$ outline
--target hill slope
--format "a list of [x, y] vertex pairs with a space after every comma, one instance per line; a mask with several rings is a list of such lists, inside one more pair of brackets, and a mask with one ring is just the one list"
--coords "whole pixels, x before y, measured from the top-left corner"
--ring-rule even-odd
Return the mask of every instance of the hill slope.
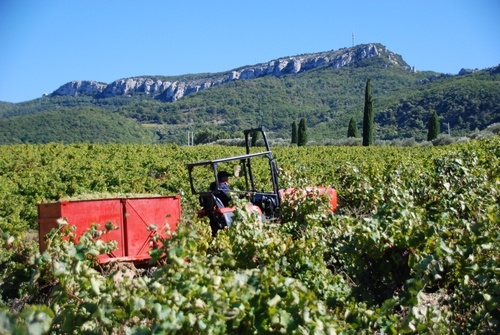
[[74, 143], [78, 142], [97, 143], [152, 143], [156, 140], [154, 134], [139, 124], [129, 119], [94, 108], [87, 107], [78, 109], [68, 109], [20, 117], [14, 117], [7, 119], [0, 119], [0, 144], [25, 143], [46, 143], [53, 142]]
[[75, 81], [64, 85], [49, 96], [17, 104], [0, 104], [0, 117], [4, 118], [59, 110], [64, 108], [101, 107], [95, 111], [110, 119], [115, 113], [140, 123], [147, 123], [155, 130], [161, 142], [185, 143], [187, 130], [196, 132], [206, 129], [217, 131], [223, 130], [233, 137], [240, 136], [243, 129], [264, 124], [269, 130], [271, 137], [290, 138], [290, 124], [296, 119], [306, 117], [310, 131], [310, 140], [346, 138], [348, 122], [353, 115], [361, 128], [365, 82], [371, 77], [376, 125], [375, 139], [386, 139], [412, 137], [418, 140], [425, 139], [428, 120], [433, 110], [438, 111], [443, 129], [449, 124], [453, 135], [463, 134], [499, 121], [500, 92], [498, 67], [472, 73], [464, 72], [459, 76], [414, 71], [401, 57], [379, 44], [369, 44], [341, 50], [283, 58], [263, 64], [248, 66], [218, 74], [198, 74], [175, 77], [156, 76], [121, 79], [109, 84]]
[[500, 66], [483, 71], [456, 76], [449, 78], [443, 78], [416, 86], [407, 97], [396, 103], [392, 101], [388, 102], [381, 100], [379, 104], [389, 106], [384, 110], [378, 110], [374, 121], [380, 126], [379, 133], [384, 134], [381, 138], [408, 137], [412, 136], [423, 139], [422, 134], [426, 133], [428, 126], [427, 122], [431, 115], [430, 111], [435, 110], [439, 116], [442, 132], [447, 131], [448, 124], [454, 136], [464, 135], [477, 129], [481, 130], [493, 123], [500, 122]]
[[190, 94], [238, 80], [251, 80], [257, 78], [273, 76], [278, 77], [289, 74], [296, 74], [306, 72], [319, 67], [328, 66], [334, 68], [340, 68], [352, 65], [364, 60], [372, 58], [383, 59], [385, 67], [401, 67], [409, 71], [413, 71], [401, 57], [379, 44], [367, 44], [347, 49], [346, 48], [324, 52], [287, 57], [251, 66], [246, 66], [220, 73], [187, 75], [175, 77], [155, 76], [119, 79], [108, 85], [92, 81], [73, 81], [62, 86], [51, 94], [53, 95], [72, 96], [89, 95], [100, 98], [106, 98], [120, 96], [130, 96], [140, 94], [148, 94], [161, 101], [172, 102]]

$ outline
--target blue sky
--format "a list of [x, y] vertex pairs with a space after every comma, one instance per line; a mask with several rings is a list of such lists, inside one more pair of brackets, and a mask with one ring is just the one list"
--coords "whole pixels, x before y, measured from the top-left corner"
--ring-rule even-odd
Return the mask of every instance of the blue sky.
[[93, 80], [108, 83], [121, 78], [145, 75], [177, 75], [191, 73], [217, 72], [268, 61], [281, 57], [332, 50], [352, 46], [352, 31], [355, 35], [355, 44], [380, 43], [402, 56], [407, 63], [417, 69], [456, 74], [461, 68], [482, 69], [500, 64], [500, 0], [372, 0], [344, 1], [329, 0], [288, 1], [234, 0], [229, 1], [205, 0], [176, 1], [102, 0], [0, 0], [0, 101], [17, 102], [31, 100], [53, 91], [71, 80]]

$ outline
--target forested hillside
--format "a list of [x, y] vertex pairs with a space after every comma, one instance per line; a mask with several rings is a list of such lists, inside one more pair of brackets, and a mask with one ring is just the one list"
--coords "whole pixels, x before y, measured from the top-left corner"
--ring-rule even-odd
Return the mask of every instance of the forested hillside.
[[425, 134], [427, 127], [426, 121], [431, 117], [429, 111], [435, 110], [440, 118], [443, 133], [449, 124], [454, 135], [464, 135], [475, 129], [482, 129], [486, 126], [500, 121], [500, 77], [497, 66], [497, 74], [483, 71], [473, 74], [457, 76], [450, 78], [440, 79], [435, 82], [416, 86], [410, 95], [396, 103], [392, 101], [388, 103], [380, 99], [380, 105], [391, 106], [384, 110], [380, 110], [376, 115], [375, 122], [380, 125], [380, 132], [383, 138], [408, 137], [414, 136], [419, 138], [418, 134]]
[[[267, 127], [271, 138], [290, 138], [290, 125], [295, 119], [306, 118], [310, 133], [309, 140], [320, 142], [327, 139], [341, 139], [347, 137], [347, 128], [351, 117], [355, 117], [361, 131], [364, 90], [367, 78], [371, 79], [375, 116], [375, 139], [414, 138], [418, 141], [424, 140], [427, 132], [427, 123], [433, 111], [437, 111], [443, 133], [449, 126], [453, 137], [484, 129], [492, 123], [500, 121], [500, 75], [497, 67], [475, 72], [471, 71], [461, 75], [440, 75], [434, 72], [409, 71], [402, 58], [396, 63], [392, 62], [384, 52], [380, 56], [358, 60], [338, 69], [328, 64], [299, 72], [275, 76], [268, 75], [246, 80], [235, 80], [189, 94], [173, 102], [166, 102], [154, 98], [146, 92], [131, 91], [124, 95], [105, 98], [95, 95], [59, 96], [54, 94], [30, 101], [16, 104], [0, 103], [0, 118], [9, 119], [15, 116], [43, 113], [43, 118], [30, 119], [23, 127], [30, 141], [43, 143], [47, 138], [37, 140], [37, 129], [44, 125], [38, 121], [58, 123], [58, 114], [45, 113], [72, 107], [75, 112], [84, 107], [100, 107], [94, 112], [103, 114], [102, 118], [113, 119], [118, 114], [136, 123], [143, 124], [156, 133], [156, 141], [185, 144], [187, 132], [223, 131], [233, 137], [239, 137], [243, 129], [263, 125]], [[194, 80], [209, 78], [210, 73], [177, 77], [156, 76], [151, 79]], [[75, 130], [68, 133], [76, 134], [71, 139], [62, 134], [64, 141], [75, 142], [86, 141], [82, 130]], [[19, 136], [15, 139], [3, 132], [4, 143], [19, 143]], [[57, 142], [58, 126], [52, 129], [52, 138]], [[77, 126], [74, 122], [70, 127]]]
[[115, 110], [121, 106], [131, 104], [131, 103], [141, 101], [143, 97], [135, 97], [132, 99], [128, 97], [117, 97], [110, 99], [98, 99], [88, 96], [69, 97], [67, 96], [45, 96], [41, 98], [15, 104], [11, 103], [0, 102], [0, 118], [6, 118], [34, 114], [51, 111], [55, 111], [64, 108], [81, 108], [89, 106], [97, 107], [108, 110]]
[[4, 119], [0, 119], [0, 144], [27, 143], [48, 143], [52, 142], [69, 143], [79, 142], [94, 143], [153, 143], [155, 139], [155, 134], [141, 125], [131, 120], [115, 114], [108, 113], [104, 110], [92, 107], [62, 109], [57, 111]]

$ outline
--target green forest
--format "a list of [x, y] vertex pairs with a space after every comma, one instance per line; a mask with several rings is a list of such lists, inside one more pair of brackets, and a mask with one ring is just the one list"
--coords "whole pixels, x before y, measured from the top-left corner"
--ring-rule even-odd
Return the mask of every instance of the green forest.
[[154, 134], [139, 124], [127, 118], [115, 114], [103, 113], [101, 109], [89, 107], [74, 109], [61, 109], [56, 111], [5, 119], [0, 119], [0, 143], [48, 143], [52, 142], [71, 143], [75, 142], [98, 143], [152, 143], [156, 140]]
[[[185, 144], [188, 132], [225, 132], [231, 138], [240, 137], [242, 130], [263, 125], [268, 129], [271, 138], [291, 140], [291, 123], [306, 118], [310, 133], [309, 140], [317, 142], [346, 138], [349, 122], [354, 117], [358, 122], [358, 129], [362, 129], [364, 94], [365, 83], [369, 78], [371, 82], [375, 119], [374, 140], [408, 139], [425, 140], [430, 117], [435, 110], [439, 118], [442, 132], [447, 132], [449, 127], [451, 136], [463, 136], [500, 121], [500, 72], [499, 67], [453, 76], [427, 71], [409, 72], [405, 67], [391, 64], [385, 55], [377, 57], [368, 58], [339, 69], [326, 65], [295, 74], [288, 74], [278, 77], [266, 76], [248, 80], [236, 80], [193, 93], [173, 102], [165, 102], [140, 92], [131, 92], [126, 96], [103, 98], [96, 96], [61, 96], [51, 95], [18, 104], [0, 103], [0, 143], [44, 143], [48, 141], [69, 143], [88, 142], [90, 129], [77, 130], [78, 122], [67, 121], [72, 126], [69, 138], [56, 124], [60, 122], [60, 109], [66, 115], [77, 115], [89, 108], [102, 115], [99, 123], [107, 125], [109, 139], [116, 138], [116, 143], [122, 143], [125, 137], [118, 130], [114, 121], [124, 118], [143, 126], [144, 131], [129, 126], [126, 132], [138, 142], [148, 143], [151, 134], [154, 142]], [[180, 80], [207, 78], [212, 74], [197, 74], [173, 78], [158, 76], [153, 78]], [[37, 142], [37, 129], [50, 125], [54, 125], [53, 129]]]

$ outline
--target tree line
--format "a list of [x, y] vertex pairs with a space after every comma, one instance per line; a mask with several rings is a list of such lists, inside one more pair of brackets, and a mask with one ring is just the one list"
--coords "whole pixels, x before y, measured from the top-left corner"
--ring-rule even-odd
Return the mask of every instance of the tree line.
[[[329, 67], [319, 68], [314, 71], [279, 77], [264, 77], [246, 81], [236, 81], [191, 94], [172, 103], [158, 101], [145, 94], [137, 94], [130, 97], [96, 98], [88, 96], [67, 97], [59, 96], [50, 96], [18, 104], [0, 103], [0, 119], [10, 120], [17, 116], [25, 118], [30, 114], [44, 114], [37, 122], [20, 121], [15, 124], [23, 123], [22, 132], [37, 134], [38, 128], [47, 121], [56, 122], [59, 116], [49, 113], [63, 110], [82, 111], [86, 108], [95, 108], [111, 122], [119, 115], [154, 132], [158, 143], [186, 144], [186, 132], [206, 130], [213, 133], [225, 132], [232, 139], [238, 138], [243, 130], [264, 124], [273, 138], [290, 139], [290, 124], [296, 119], [297, 127], [301, 117], [307, 118], [307, 126], [314, 130], [309, 133], [308, 140], [344, 139], [352, 117], [356, 122], [363, 120], [363, 93], [366, 89], [366, 78], [371, 78], [371, 88], [375, 127], [374, 136], [377, 140], [407, 139], [412, 138], [418, 141], [426, 140], [428, 115], [435, 110], [441, 123], [449, 124], [454, 136], [464, 136], [500, 121], [500, 91], [498, 87], [500, 72], [481, 71], [471, 74], [435, 79], [426, 83], [425, 79], [436, 74], [429, 72], [409, 73], [400, 68], [384, 68], [376, 60], [366, 61], [358, 66], [339, 69]], [[31, 143], [14, 136], [5, 136], [5, 143]], [[68, 133], [72, 135], [81, 133], [77, 123], [71, 123]], [[58, 130], [66, 130], [55, 126], [50, 132], [54, 141], [58, 141]], [[212, 138], [222, 139], [226, 134], [218, 134]], [[77, 136], [72, 142], [81, 141], [82, 136]], [[38, 136], [31, 136], [32, 141], [37, 141]]]
[[[374, 144], [374, 118], [373, 103], [371, 89], [371, 80], [367, 79], [365, 90], [365, 96], [363, 118], [363, 132], [362, 136], [363, 140], [363, 146], [369, 146]], [[307, 126], [305, 118], [302, 118], [298, 128], [295, 120], [292, 125], [291, 143], [301, 147], [307, 144]], [[431, 141], [437, 138], [440, 132], [440, 125], [438, 115], [434, 110], [428, 124], [427, 141]], [[359, 137], [358, 127], [357, 124], [356, 119], [353, 115], [349, 122], [347, 134], [348, 138], [352, 137], [356, 138]]]

